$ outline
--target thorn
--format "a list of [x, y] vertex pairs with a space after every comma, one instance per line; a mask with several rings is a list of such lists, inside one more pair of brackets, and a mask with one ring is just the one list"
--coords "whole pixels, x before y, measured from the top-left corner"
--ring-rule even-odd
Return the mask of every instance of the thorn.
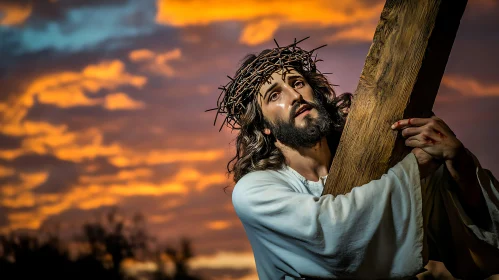
[[297, 42], [295, 41], [294, 45], [295, 43], [295, 45], [305, 40], [310, 38], [310, 36], [305, 37], [304, 39], [302, 39]]
[[274, 41], [277, 46], [277, 48], [281, 48], [280, 47], [275, 38], [274, 37]]

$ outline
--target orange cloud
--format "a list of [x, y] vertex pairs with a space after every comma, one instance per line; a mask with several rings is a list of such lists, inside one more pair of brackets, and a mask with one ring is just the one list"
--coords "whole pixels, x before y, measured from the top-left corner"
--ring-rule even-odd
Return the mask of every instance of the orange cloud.
[[2, 127], [2, 133], [13, 136], [33, 136], [45, 134], [55, 134], [60, 136], [66, 131], [67, 127], [63, 125], [53, 125], [47, 122], [43, 122], [23, 121], [25, 122], [14, 124], [8, 124]]
[[[121, 265], [124, 272], [126, 276], [134, 278], [140, 278], [137, 276], [139, 276], [145, 272], [148, 273], [154, 272], [158, 270], [158, 264], [153, 261], [140, 261], [135, 259], [129, 258], [128, 258], [124, 260], [123, 261]], [[161, 260], [164, 262], [163, 257]]]
[[140, 178], [149, 178], [152, 174], [152, 170], [145, 168], [139, 168], [135, 169], [127, 170], [122, 170], [115, 174], [110, 175], [90, 176], [81, 176], [78, 181], [85, 184], [94, 183], [107, 183], [111, 182], [128, 180], [132, 180]]
[[[6, 125], [2, 133], [18, 136], [26, 136], [22, 141], [21, 148], [13, 150], [6, 150], [0, 151], [0, 158], [11, 160], [24, 154], [34, 153], [39, 154], [51, 154], [60, 159], [76, 162], [80, 162], [86, 159], [91, 159], [101, 156], [108, 157], [110, 162], [118, 167], [130, 167], [144, 164], [149, 165], [153, 165], [180, 162], [201, 162], [218, 160], [223, 158], [225, 154], [222, 149], [192, 151], [186, 150], [152, 150], [148, 152], [136, 151], [132, 149], [127, 149], [122, 147], [117, 143], [104, 144], [102, 132], [94, 128], [90, 128], [77, 132], [68, 131], [67, 126], [63, 125], [54, 125], [43, 122], [37, 122], [25, 121], [18, 126], [12, 125]], [[214, 177], [208, 179], [204, 182], [221, 182], [221, 178]], [[202, 191], [204, 183], [200, 183], [198, 189]]]
[[186, 34], [182, 36], [182, 40], [185, 42], [190, 43], [200, 43], [202, 40], [201, 36], [194, 34]]
[[[102, 89], [115, 89], [120, 86], [129, 85], [140, 88], [147, 82], [147, 78], [140, 76], [136, 76], [126, 72], [123, 62], [116, 60], [111, 61], [105, 61], [98, 64], [86, 66], [81, 72], [65, 72], [48, 75], [37, 79], [28, 87], [27, 95], [38, 95], [42, 103], [53, 104], [62, 107], [70, 107], [78, 105], [87, 105], [87, 100], [83, 97], [85, 92], [94, 93]], [[72, 99], [76, 99], [76, 101], [69, 101]]]
[[[151, 174], [150, 169], [141, 168], [129, 170], [124, 170], [113, 176], [108, 175], [104, 176], [86, 176], [81, 178], [77, 185], [72, 187], [68, 192], [60, 194], [40, 194], [30, 191], [35, 187], [44, 182], [48, 175], [44, 173], [23, 175], [23, 186], [10, 186], [10, 188], [2, 187], [2, 193], [9, 195], [4, 199], [0, 200], [1, 205], [12, 208], [28, 207], [34, 207], [32, 211], [14, 213], [11, 218], [9, 213], [9, 229], [15, 229], [24, 228], [37, 229], [42, 223], [47, 218], [73, 208], [86, 210], [106, 206], [119, 204], [123, 198], [133, 196], [162, 196], [172, 194], [186, 195], [189, 191], [197, 189], [196, 178], [209, 179], [203, 184], [212, 184], [219, 183], [209, 178], [217, 178], [223, 176], [222, 174], [205, 174], [193, 169], [185, 169], [178, 171], [176, 175], [157, 183], [153, 183], [147, 180]], [[184, 202], [177, 199], [164, 204], [164, 210], [180, 205]], [[166, 222], [170, 218], [166, 216], [158, 216], [153, 218], [154, 223]]]
[[329, 43], [337, 42], [341, 41], [352, 42], [356, 43], [357, 42], [371, 42], [374, 36], [375, 31], [377, 26], [377, 22], [372, 21], [370, 22], [364, 23], [347, 27], [326, 38], [325, 41]]
[[23, 120], [29, 109], [33, 106], [35, 96], [41, 103], [50, 104], [63, 108], [67, 108], [77, 106], [89, 106], [102, 105], [107, 104], [102, 100], [88, 97], [87, 94], [92, 94], [102, 90], [114, 90], [121, 86], [132, 86], [140, 89], [147, 82], [147, 78], [131, 74], [126, 72], [124, 63], [119, 60], [113, 60], [87, 66], [79, 72], [66, 71], [44, 75], [35, 79], [27, 86], [27, 90], [23, 93], [19, 95], [15, 95], [16, 99], [2, 105], [8, 110], [2, 111], [5, 120], [9, 120], [9, 126], [22, 126]]
[[[237, 278], [229, 278], [236, 280], [254, 280], [259, 279], [256, 270], [256, 266], [252, 252], [225, 252], [221, 251], [213, 255], [201, 255], [195, 257], [189, 261], [189, 267], [193, 269], [201, 269], [205, 268], [214, 269], [250, 269], [253, 273]], [[136, 276], [144, 272], [148, 272], [150, 273], [158, 270], [158, 264], [152, 261], [139, 261], [132, 259], [125, 259], [122, 265], [127, 276]], [[162, 253], [159, 257], [167, 274], [172, 274], [175, 270], [174, 265], [169, 257]], [[225, 276], [220, 279], [230, 279]]]
[[469, 77], [465, 77], [457, 75], [445, 75], [442, 80], [442, 84], [447, 87], [455, 90], [459, 92], [464, 96], [475, 96], [480, 97], [495, 96], [499, 96], [499, 84], [493, 84], [487, 85], [473, 78]]
[[3, 197], [11, 197], [19, 195], [25, 192], [30, 191], [46, 181], [48, 177], [48, 172], [39, 172], [37, 173], [21, 173], [19, 176], [19, 182], [11, 184], [6, 184], [0, 187], [1, 193]]
[[226, 268], [239, 269], [243, 269], [248, 268], [253, 269], [257, 266], [254, 261], [254, 257], [252, 252], [227, 252], [221, 251], [213, 255], [207, 256], [202, 256], [194, 257], [190, 263], [190, 267], [193, 269], [208, 268], [217, 269]]
[[10, 208], [14, 208], [31, 207], [35, 205], [35, 199], [33, 193], [29, 192], [25, 192], [13, 197], [7, 197], [3, 198], [0, 202], [2, 206]]
[[132, 86], [140, 89], [147, 81], [145, 77], [131, 74], [126, 71], [124, 63], [119, 60], [111, 60], [89, 65], [78, 72], [66, 71], [44, 75], [33, 80], [27, 87], [26, 91], [8, 102], [0, 104], [0, 108], [5, 108], [1, 111], [4, 120], [9, 120], [2, 125], [2, 133], [8, 135], [19, 137], [23, 137], [22, 147], [17, 149], [0, 151], [0, 158], [10, 160], [27, 153], [47, 154], [52, 153], [61, 159], [80, 161], [85, 158], [93, 158], [99, 155], [107, 156], [119, 154], [122, 149], [116, 143], [106, 146], [102, 144], [102, 134], [94, 129], [90, 129], [79, 133], [68, 131], [66, 125], [55, 125], [45, 122], [37, 122], [26, 120], [25, 116], [34, 103], [35, 96], [42, 103], [54, 105], [63, 108], [78, 106], [93, 106], [100, 105], [111, 110], [144, 108], [144, 103], [131, 99], [123, 92], [113, 93], [103, 98], [90, 98], [86, 94], [93, 94], [102, 90], [114, 90], [122, 86]]
[[155, 57], [155, 53], [147, 49], [137, 49], [139, 50], [134, 50], [129, 53], [129, 58], [130, 60], [135, 62], [151, 60]]
[[11, 160], [16, 158], [24, 153], [21, 149], [17, 149], [13, 150], [0, 150], [0, 158], [8, 160]]
[[156, 74], [171, 77], [175, 75], [175, 72], [171, 66], [167, 64], [169, 62], [173, 60], [177, 60], [181, 58], [182, 54], [180, 49], [177, 48], [173, 50], [160, 53], [156, 53], [150, 50], [146, 49], [141, 49], [135, 50], [129, 53], [129, 59], [134, 62], [142, 64], [142, 70], [150, 72]]
[[57, 147], [53, 152], [54, 155], [60, 159], [68, 160], [70, 161], [79, 162], [85, 159], [92, 159], [98, 156], [112, 156], [122, 153], [122, 148], [116, 143], [108, 145], [103, 145], [103, 137], [101, 132], [96, 129], [87, 129], [84, 133], [88, 134], [79, 133], [78, 138], [79, 142], [76, 141], [67, 145]]
[[[208, 24], [213, 22], [238, 20], [239, 21], [247, 21], [265, 17], [278, 19], [283, 22], [298, 23], [312, 23], [324, 25], [341, 25], [362, 20], [370, 19], [374, 16], [379, 17], [380, 8], [379, 4], [368, 7], [359, 1], [350, 0], [344, 1], [329, 1], [325, 0], [309, 1], [296, 1], [272, 0], [268, 1], [250, 0], [241, 1], [221, 0], [196, 0], [192, 1], [170, 0], [157, 0], [158, 10], [156, 17], [158, 23], [182, 27], [183, 26]], [[381, 8], [384, 4], [385, 3], [381, 3]]]
[[216, 173], [210, 175], [202, 174], [198, 171], [194, 169], [181, 169], [177, 174], [175, 178], [176, 181], [187, 182], [196, 182], [195, 187], [196, 191], [203, 191], [207, 187], [211, 185], [218, 184], [228, 183], [228, 178], [224, 174], [220, 174]]
[[[140, 88], [147, 82], [147, 78], [140, 76], [136, 76], [126, 72], [123, 62], [116, 60], [111, 61], [105, 61], [98, 64], [86, 66], [81, 72], [67, 72], [57, 73], [41, 77], [35, 80], [29, 87], [24, 98], [25, 105], [31, 107], [33, 100], [33, 96], [37, 96], [40, 103], [51, 104], [63, 108], [78, 106], [93, 106], [104, 103], [100, 100], [87, 97], [86, 93], [94, 93], [103, 89], [113, 90], [120, 86], [129, 85]], [[109, 103], [103, 102], [107, 105]]]
[[185, 194], [189, 189], [183, 184], [175, 182], [168, 182], [157, 184], [152, 183], [148, 182], [132, 182], [134, 181], [123, 184], [114, 184], [105, 188], [109, 193], [122, 196], [161, 196], [167, 194]]
[[242, 43], [249, 45], [257, 45], [265, 42], [269, 40], [273, 39], [274, 34], [279, 26], [279, 22], [275, 20], [267, 19], [263, 19], [263, 20], [253, 23], [248, 24], [244, 29], [239, 40]]
[[52, 154], [60, 159], [80, 162], [84, 159], [90, 159], [99, 156], [114, 156], [122, 153], [122, 149], [119, 145], [115, 143], [108, 145], [103, 145], [103, 137], [101, 132], [94, 128], [90, 128], [79, 132], [69, 132], [66, 125], [54, 125], [44, 122], [37, 122], [25, 121], [18, 125], [12, 124], [6, 125], [2, 133], [10, 135], [25, 136], [22, 141], [21, 148], [14, 150], [6, 150], [0, 153], [0, 158], [11, 159], [24, 154], [34, 153], [41, 154]]
[[2, 166], [0, 166], [0, 178], [2, 177], [6, 177], [11, 176], [15, 174], [15, 170], [14, 169]]
[[220, 148], [215, 150], [190, 151], [188, 150], [154, 150], [144, 153], [133, 153], [120, 155], [110, 158], [111, 163], [118, 167], [122, 167], [135, 166], [143, 164], [151, 165], [164, 164], [176, 162], [194, 162], [213, 161], [221, 159], [224, 157], [224, 151]]
[[207, 223], [206, 222], [206, 227], [212, 230], [222, 230], [230, 227], [233, 224], [229, 221], [223, 220], [217, 220], [215, 221], [211, 221]]
[[23, 4], [0, 3], [0, 25], [5, 25], [10, 26], [19, 25], [23, 23], [30, 16], [32, 12], [32, 4], [22, 5]]
[[153, 224], [159, 224], [167, 222], [173, 219], [174, 215], [172, 214], [169, 214], [165, 215], [151, 215], [147, 217], [147, 221]]
[[9, 224], [8, 229], [13, 230], [24, 228], [25, 229], [38, 229], [43, 221], [39, 216], [35, 216], [36, 214], [37, 213], [25, 212], [21, 212], [17, 213], [12, 213], [8, 214], [8, 216]]
[[168, 199], [168, 201], [166, 201], [161, 205], [160, 210], [167, 210], [172, 208], [177, 207], [183, 204], [184, 202], [183, 200], [179, 199]]
[[0, 158], [11, 160], [25, 154], [35, 153], [41, 155], [50, 154], [64, 160], [79, 162], [85, 159], [92, 159], [98, 156], [116, 156], [123, 153], [123, 148], [116, 143], [112, 143], [108, 145], [104, 145], [102, 132], [94, 128], [90, 128], [77, 132], [72, 132], [68, 130], [66, 125], [54, 125], [44, 122], [23, 121], [21, 124], [7, 124], [3, 129], [2, 133], [10, 135], [21, 136], [25, 136], [21, 143], [21, 147], [17, 149], [0, 151]]
[[145, 107], [145, 104], [142, 102], [134, 100], [127, 96], [125, 93], [119, 92], [120, 93], [108, 94], [105, 98], [104, 107], [109, 110], [128, 110], [141, 109]]
[[[314, 1], [295, 1], [273, 0], [268, 1], [252, 0], [237, 1], [225, 0], [221, 1], [215, 0], [196, 0], [192, 1], [170, 0], [158, 0], [156, 21], [161, 24], [182, 27], [192, 25], [202, 25], [224, 21], [240, 21], [248, 24], [240, 38], [241, 43], [252, 44], [262, 43], [272, 38], [279, 26], [297, 26], [311, 28], [323, 28], [327, 26], [345, 26], [375, 20], [379, 18], [384, 2], [380, 1], [370, 6], [360, 1], [351, 0], [339, 1], [318, 0]], [[248, 38], [251, 34], [256, 35], [256, 39]]]
[[[49, 154], [53, 155], [60, 159], [69, 161], [78, 162], [88, 159], [93, 159], [99, 156], [107, 157], [111, 163], [118, 167], [129, 167], [141, 165], [153, 165], [180, 162], [200, 162], [220, 160], [225, 156], [223, 149], [191, 151], [187, 150], [151, 150], [146, 152], [125, 148], [117, 143], [104, 144], [104, 137], [101, 131], [92, 127], [77, 132], [69, 131], [66, 125], [54, 125], [44, 122], [23, 121], [19, 124], [8, 124], [3, 127], [2, 133], [15, 136], [24, 136], [20, 148], [11, 150], [4, 150], [0, 151], [0, 158], [8, 160], [11, 160], [22, 155], [33, 153], [42, 155]], [[222, 178], [212, 177], [199, 184], [197, 190], [202, 190], [205, 183], [216, 182], [222, 182]]]
[[109, 206], [116, 205], [118, 201], [118, 199], [114, 197], [110, 196], [102, 196], [100, 195], [93, 198], [91, 198], [80, 203], [79, 203], [77, 207], [81, 209], [87, 210], [96, 208], [104, 206]]

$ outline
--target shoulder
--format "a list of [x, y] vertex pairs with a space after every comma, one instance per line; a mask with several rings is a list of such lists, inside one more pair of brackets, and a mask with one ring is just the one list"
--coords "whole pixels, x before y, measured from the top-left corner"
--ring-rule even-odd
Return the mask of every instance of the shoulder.
[[241, 188], [242, 187], [253, 186], [261, 184], [266, 184], [286, 181], [288, 175], [286, 170], [287, 169], [283, 168], [279, 170], [260, 170], [251, 172], [243, 176], [236, 184], [236, 189], [237, 187]]
[[260, 204], [267, 200], [271, 200], [276, 194], [276, 192], [282, 192], [293, 191], [290, 182], [290, 176], [285, 169], [279, 170], [264, 170], [251, 172], [243, 176], [236, 184], [232, 193], [232, 201], [237, 213], [245, 212], [254, 206]]
[[251, 172], [243, 176], [236, 184], [234, 188], [232, 196], [247, 195], [251, 194], [251, 192], [273, 185], [284, 184], [288, 181], [286, 172], [283, 170], [260, 170]]

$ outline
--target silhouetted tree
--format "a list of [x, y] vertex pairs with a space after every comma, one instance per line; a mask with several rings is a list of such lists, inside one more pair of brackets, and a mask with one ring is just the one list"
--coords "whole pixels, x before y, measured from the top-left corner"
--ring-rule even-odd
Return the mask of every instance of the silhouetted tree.
[[188, 263], [193, 256], [190, 240], [184, 238], [180, 242], [180, 248], [179, 250], [172, 247], [168, 247], [163, 251], [169, 259], [173, 264], [174, 270], [172, 274], [167, 276], [163, 261], [159, 257], [162, 252], [158, 250], [158, 257], [157, 261], [158, 267], [158, 271], [155, 276], [155, 280], [200, 280], [200, 278], [191, 274], [189, 270]]
[[174, 265], [174, 272], [168, 275], [164, 266], [164, 262], [158, 260], [158, 271], [149, 278], [165, 280], [201, 280], [190, 274], [187, 263], [193, 256], [190, 243], [187, 239], [183, 239], [179, 250], [169, 247], [163, 250], [155, 248], [149, 248], [148, 244], [154, 241], [154, 237], [148, 236], [145, 225], [145, 218], [140, 214], [134, 215], [130, 227], [125, 227], [125, 220], [119, 216], [115, 208], [107, 214], [105, 220], [101, 222], [93, 222], [85, 223], [82, 227], [82, 234], [79, 239], [89, 245], [89, 252], [80, 252], [76, 259], [71, 259], [67, 244], [60, 239], [58, 231], [51, 233], [38, 232], [37, 235], [19, 234], [0, 235], [0, 279], [4, 280], [15, 279], [49, 279], [54, 280], [63, 279], [88, 280], [116, 280], [125, 279], [130, 280], [134, 278], [124, 274], [121, 269], [123, 261], [127, 258], [135, 258], [138, 254], [142, 258], [155, 255], [166, 254]]
[[129, 257], [133, 257], [133, 249], [130, 242], [125, 235], [124, 228], [124, 221], [117, 218], [117, 212], [113, 210], [107, 214], [107, 224], [93, 223], [87, 223], [83, 226], [86, 239], [90, 246], [92, 258], [100, 261], [105, 264], [110, 262], [111, 264], [110, 268], [114, 279], [122, 279], [124, 275], [121, 275], [121, 264], [124, 259]]

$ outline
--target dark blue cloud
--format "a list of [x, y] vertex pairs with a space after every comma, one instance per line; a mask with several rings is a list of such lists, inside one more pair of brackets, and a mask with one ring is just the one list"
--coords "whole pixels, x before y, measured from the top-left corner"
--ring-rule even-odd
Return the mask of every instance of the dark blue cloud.
[[108, 42], [106, 49], [120, 48], [120, 44], [113, 41], [152, 33], [156, 27], [155, 20], [156, 8], [154, 0], [147, 0], [143, 1], [120, 1], [97, 5], [75, 5], [58, 9], [53, 14], [37, 12], [37, 6], [34, 7], [34, 15], [20, 27], [0, 27], [0, 35], [5, 41], [4, 46], [0, 47], [3, 50], [9, 49], [12, 54], [21, 54], [41, 51], [49, 49], [66, 52], [76, 52], [93, 48], [104, 42]]

